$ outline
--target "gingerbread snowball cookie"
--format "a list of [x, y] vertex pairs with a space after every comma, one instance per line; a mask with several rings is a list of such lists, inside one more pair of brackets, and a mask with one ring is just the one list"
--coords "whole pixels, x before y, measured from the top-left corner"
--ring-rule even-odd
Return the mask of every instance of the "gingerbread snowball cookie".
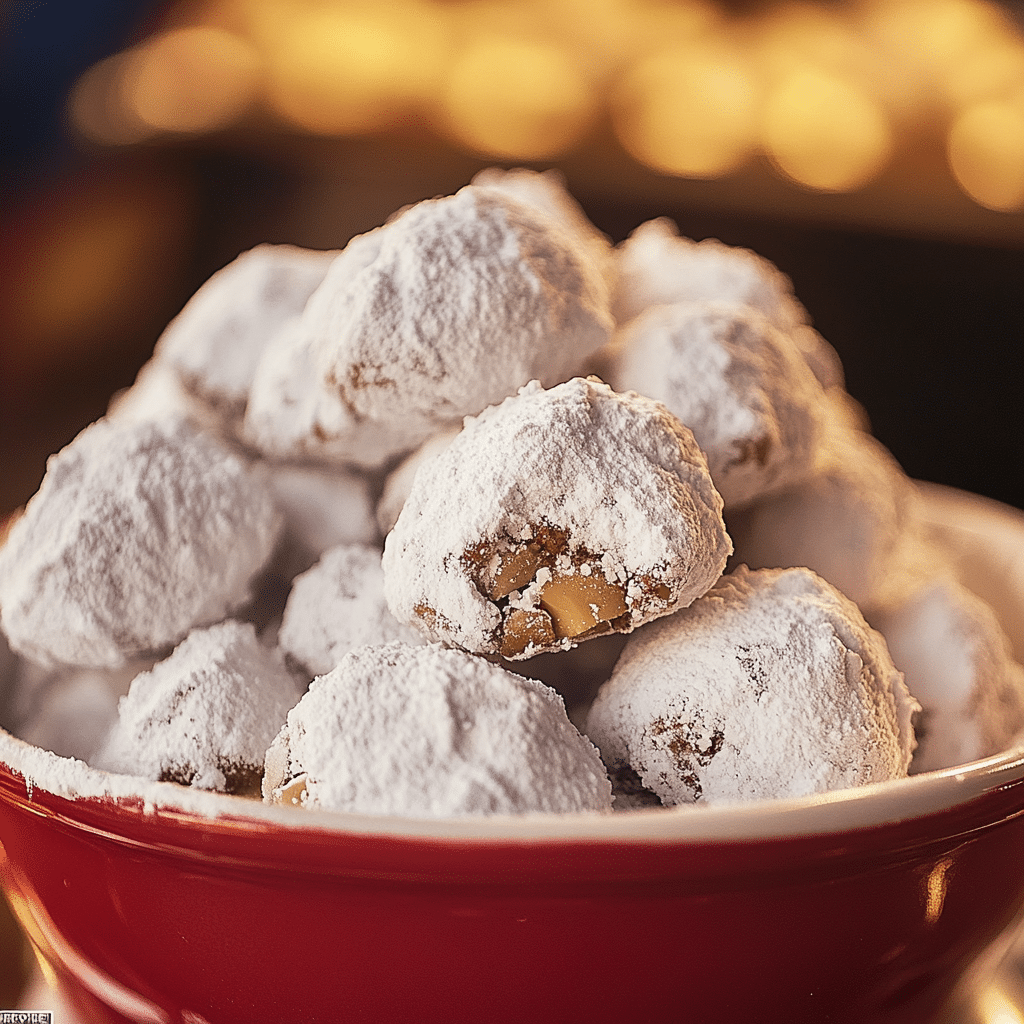
[[722, 502], [691, 432], [659, 403], [633, 393], [618, 394], [599, 380], [576, 378], [546, 391], [536, 382], [470, 421], [445, 450], [421, 467], [384, 551], [385, 596], [397, 619], [417, 625], [432, 638], [473, 652], [517, 659], [559, 649], [608, 631], [628, 632], [641, 623], [689, 604], [720, 576], [731, 548], [722, 517]]
[[807, 569], [749, 571], [741, 566], [688, 608], [648, 626], [630, 637], [610, 680], [601, 688], [587, 718], [586, 731], [613, 772], [625, 764], [666, 804], [702, 803], [795, 797], [906, 776], [914, 747], [913, 715], [918, 710], [880, 635], [869, 627], [854, 604]]

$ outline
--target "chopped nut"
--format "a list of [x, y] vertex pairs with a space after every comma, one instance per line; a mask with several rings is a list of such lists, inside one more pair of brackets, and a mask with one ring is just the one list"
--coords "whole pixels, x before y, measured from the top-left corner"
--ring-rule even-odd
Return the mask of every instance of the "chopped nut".
[[551, 616], [556, 636], [560, 638], [575, 637], [592, 629], [600, 623], [612, 621], [628, 611], [622, 589], [606, 580], [600, 575], [592, 573], [588, 576], [577, 574], [557, 577], [549, 581], [542, 589], [540, 595], [540, 604]]
[[273, 790], [272, 801], [279, 804], [301, 806], [303, 794], [305, 793], [307, 778], [307, 774], [302, 774], [286, 784]]
[[504, 657], [514, 657], [522, 653], [532, 645], [538, 647], [550, 647], [558, 641], [550, 616], [544, 611], [513, 608], [509, 610], [504, 625], [499, 653]]

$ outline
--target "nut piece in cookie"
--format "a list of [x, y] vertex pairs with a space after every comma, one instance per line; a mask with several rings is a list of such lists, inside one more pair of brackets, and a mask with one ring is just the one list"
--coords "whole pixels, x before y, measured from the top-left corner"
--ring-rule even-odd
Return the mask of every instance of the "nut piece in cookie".
[[546, 391], [535, 382], [468, 423], [447, 449], [422, 467], [384, 549], [385, 595], [397, 619], [418, 625], [429, 637], [475, 652], [517, 659], [566, 647], [609, 631], [628, 632], [641, 623], [689, 604], [720, 576], [731, 547], [721, 515], [722, 503], [691, 433], [659, 403], [632, 393], [619, 395], [597, 379], [576, 378]]

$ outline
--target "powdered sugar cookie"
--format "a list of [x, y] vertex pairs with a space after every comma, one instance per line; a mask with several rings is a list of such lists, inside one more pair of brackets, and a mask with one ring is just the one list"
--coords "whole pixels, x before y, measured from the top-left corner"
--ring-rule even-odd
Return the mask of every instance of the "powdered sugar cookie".
[[221, 620], [248, 601], [250, 580], [268, 560], [279, 532], [280, 516], [265, 483], [249, 464], [215, 437], [180, 419], [143, 422], [101, 420], [87, 428], [48, 463], [46, 477], [0, 551], [0, 622], [14, 650], [43, 664], [62, 663], [92, 667], [113, 667], [180, 641], [193, 627]]
[[789, 336], [780, 331], [753, 307], [719, 302], [694, 302], [650, 307], [623, 327], [616, 342], [617, 356], [609, 372], [609, 381], [617, 391], [634, 390], [660, 401], [691, 430], [708, 459], [711, 475], [728, 508], [743, 505], [760, 495], [801, 480], [810, 474], [832, 405]]
[[607, 287], [591, 260], [564, 230], [551, 227], [534, 208], [493, 189], [467, 186], [455, 195], [411, 206], [364, 240], [353, 240], [358, 256], [338, 258], [304, 310], [298, 336], [290, 339], [287, 362], [269, 352], [275, 368], [258, 370], [246, 430], [248, 437], [269, 454], [328, 458], [365, 465], [377, 464], [510, 394], [534, 377], [551, 384], [572, 375], [587, 355], [605, 342], [611, 330]]
[[863, 608], [871, 607], [885, 592], [901, 551], [902, 542], [915, 519], [916, 490], [890, 453], [873, 436], [839, 427], [828, 431], [814, 473], [801, 483], [759, 498], [746, 507], [729, 511], [728, 526], [735, 545], [734, 563], [744, 563], [751, 567], [810, 567]]
[[755, 307], [777, 328], [790, 335], [824, 388], [843, 385], [842, 365], [833, 347], [811, 327], [808, 313], [794, 295], [790, 279], [766, 259], [746, 249], [728, 246], [712, 238], [698, 242], [679, 235], [675, 224], [666, 217], [643, 223], [616, 249], [618, 277], [611, 302], [616, 323], [624, 324], [652, 305], [711, 300]]
[[587, 719], [587, 732], [610, 767], [626, 764], [667, 804], [793, 797], [906, 776], [915, 743], [911, 719], [917, 708], [880, 635], [869, 627], [854, 604], [807, 569], [749, 571], [741, 566], [688, 608], [643, 628], [629, 639], [610, 681], [601, 689]]
[[390, 612], [384, 599], [380, 549], [365, 545], [346, 544], [331, 549], [311, 568], [295, 580], [285, 608], [278, 641], [282, 649], [313, 675], [323, 674], [333, 669], [348, 651], [359, 646], [401, 641], [413, 646], [425, 642], [418, 632], [398, 622]]
[[522, 167], [509, 169], [488, 168], [475, 175], [470, 183], [474, 186], [493, 189], [537, 209], [543, 216], [569, 233], [581, 249], [587, 251], [601, 275], [611, 286], [616, 273], [614, 253], [609, 239], [592, 224], [582, 209], [566, 188], [563, 176], [555, 169], [539, 172]]
[[886, 639], [895, 664], [904, 672], [908, 687], [924, 708], [917, 725], [918, 745], [911, 767], [912, 773], [955, 766], [1005, 750], [1024, 727], [1024, 670], [1012, 658], [1008, 641], [990, 607], [946, 574], [939, 574], [898, 605], [876, 613], [871, 620]]
[[351, 651], [333, 671], [314, 680], [268, 752], [264, 788], [266, 800], [356, 813], [440, 817], [454, 815], [597, 811], [610, 809], [610, 786], [596, 749], [569, 724], [561, 699], [552, 689], [465, 653], [433, 645], [413, 647], [396, 643], [378, 647], [362, 647]]
[[118, 719], [94, 763], [97, 767], [151, 779], [240, 794], [259, 794], [265, 753], [302, 691], [286, 668], [280, 655], [261, 646], [251, 624], [228, 621], [192, 632], [168, 658], [136, 677], [118, 706]]
[[536, 382], [467, 423], [460, 434], [416, 475], [410, 496], [384, 546], [385, 595], [396, 618], [425, 630], [429, 636], [471, 651], [516, 659], [561, 648], [607, 631], [627, 632], [640, 623], [690, 603], [719, 577], [731, 548], [721, 516], [722, 505], [692, 434], [659, 403], [634, 394], [620, 395], [598, 380], [577, 378], [546, 391]]
[[285, 323], [302, 312], [311, 294], [322, 281], [338, 252], [308, 250], [289, 245], [262, 244], [244, 253], [212, 276], [194, 295], [166, 329], [158, 342], [154, 358], [173, 367], [188, 390], [231, 417], [239, 417], [244, 410], [255, 369], [264, 348]]

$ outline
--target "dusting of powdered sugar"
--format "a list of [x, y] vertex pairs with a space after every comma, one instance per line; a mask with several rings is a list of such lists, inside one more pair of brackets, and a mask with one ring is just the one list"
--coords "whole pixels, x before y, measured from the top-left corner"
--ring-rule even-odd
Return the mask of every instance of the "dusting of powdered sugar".
[[231, 620], [192, 632], [168, 658], [136, 677], [118, 707], [118, 719], [93, 763], [98, 767], [151, 780], [171, 781], [201, 789], [258, 794], [266, 750], [302, 692], [279, 653], [262, 647], [251, 624]]
[[455, 195], [416, 204], [370, 235], [357, 238], [358, 257], [339, 256], [305, 308], [297, 337], [288, 340], [293, 356], [286, 367], [268, 351], [276, 366], [258, 368], [246, 430], [249, 437], [271, 454], [304, 454], [369, 465], [368, 438], [376, 439], [379, 460], [412, 448], [442, 428], [505, 397], [534, 377], [551, 384], [573, 374], [587, 355], [605, 342], [611, 331], [607, 284], [567, 231], [549, 225], [536, 209], [493, 189], [467, 186]]
[[306, 694], [291, 712], [267, 765], [267, 783], [286, 784], [303, 777], [302, 806], [370, 814], [390, 814], [424, 818], [484, 814], [597, 811], [611, 809], [611, 788], [596, 750], [568, 721], [561, 698], [546, 685], [514, 674], [484, 660], [436, 645], [412, 647], [394, 643], [352, 650], [333, 671], [314, 680]]
[[581, 250], [587, 252], [602, 276], [611, 286], [616, 274], [615, 259], [610, 240], [592, 224], [580, 206], [566, 188], [564, 178], [556, 168], [540, 172], [524, 168], [488, 168], [476, 174], [470, 183], [474, 186], [491, 189], [505, 194], [518, 201], [535, 208], [547, 219], [569, 233]]
[[233, 418], [243, 413], [256, 367], [266, 345], [284, 324], [302, 312], [311, 294], [322, 281], [338, 252], [308, 250], [289, 245], [262, 244], [244, 253], [209, 278], [165, 329], [156, 347], [155, 359], [173, 367], [188, 390]]
[[831, 408], [825, 393], [792, 340], [752, 307], [719, 302], [692, 302], [650, 307], [623, 327], [615, 346], [617, 356], [609, 373], [609, 383], [618, 390], [633, 390], [658, 400], [691, 429], [708, 459], [711, 475], [727, 509], [748, 503], [754, 498], [810, 475]]
[[42, 664], [62, 663], [92, 667], [116, 667], [137, 656], [166, 648], [182, 639], [193, 626], [219, 621], [248, 600], [250, 579], [270, 558], [281, 519], [264, 481], [242, 458], [212, 435], [202, 433], [184, 419], [145, 422], [100, 420], [83, 431], [71, 444], [49, 460], [42, 485], [12, 529], [0, 553], [0, 621], [13, 649]]
[[387, 476], [376, 507], [376, 520], [382, 536], [386, 536], [394, 526], [411, 490], [414, 478], [421, 465], [429, 461], [446, 449], [461, 428], [461, 425], [440, 432], [427, 440], [417, 449], [400, 462]]
[[901, 547], [916, 518], [917, 496], [915, 487], [886, 448], [871, 435], [832, 422], [824, 435], [813, 473], [797, 484], [763, 496], [743, 508], [728, 511], [728, 526], [735, 545], [734, 562], [754, 567], [807, 567], [821, 575], [862, 608], [870, 608], [889, 590], [891, 574], [901, 566]]
[[885, 636], [895, 664], [904, 672], [908, 687], [923, 708], [917, 727], [918, 745], [910, 771], [914, 773], [950, 767], [985, 757], [1007, 748], [1024, 726], [1024, 669], [1014, 661], [1009, 642], [990, 606], [964, 588], [946, 571], [936, 575], [905, 600], [872, 616], [872, 623]]
[[400, 640], [412, 646], [424, 642], [416, 631], [398, 622], [390, 612], [384, 599], [380, 549], [369, 545], [345, 544], [327, 551], [313, 567], [295, 579], [286, 605], [278, 639], [280, 647], [313, 675], [325, 674], [334, 668], [346, 653], [356, 647]]
[[889, 655], [883, 637], [868, 626], [854, 604], [807, 569], [749, 571], [741, 566], [688, 608], [645, 627], [630, 637], [610, 681], [602, 687], [588, 716], [586, 730], [610, 766], [626, 764], [667, 804], [724, 802], [801, 796], [906, 776], [914, 745], [912, 716], [919, 709]]
[[[533, 642], [525, 649], [511, 652], [502, 646], [514, 609], [537, 615], [544, 585], [561, 575], [601, 577], [621, 589], [626, 607], [619, 623], [607, 625], [622, 632], [649, 618], [690, 603], [720, 576], [731, 547], [721, 516], [722, 503], [691, 433], [659, 403], [635, 394], [619, 395], [596, 379], [577, 378], [546, 391], [536, 382], [467, 423], [448, 448], [420, 468], [400, 517], [384, 544], [385, 595], [396, 618], [425, 630], [430, 637], [474, 651], [518, 657], [569, 646], [569, 641]], [[504, 609], [486, 596], [487, 580], [496, 559], [540, 539], [552, 539], [550, 560], [530, 581], [508, 595]]]
[[809, 315], [794, 294], [790, 279], [766, 259], [746, 249], [726, 245], [715, 239], [696, 241], [680, 236], [674, 223], [665, 217], [642, 223], [616, 250], [618, 275], [612, 298], [612, 309], [616, 322], [622, 325], [653, 305], [712, 300], [752, 306], [792, 338], [823, 387], [842, 386], [844, 377], [841, 362], [833, 347], [811, 327]]

